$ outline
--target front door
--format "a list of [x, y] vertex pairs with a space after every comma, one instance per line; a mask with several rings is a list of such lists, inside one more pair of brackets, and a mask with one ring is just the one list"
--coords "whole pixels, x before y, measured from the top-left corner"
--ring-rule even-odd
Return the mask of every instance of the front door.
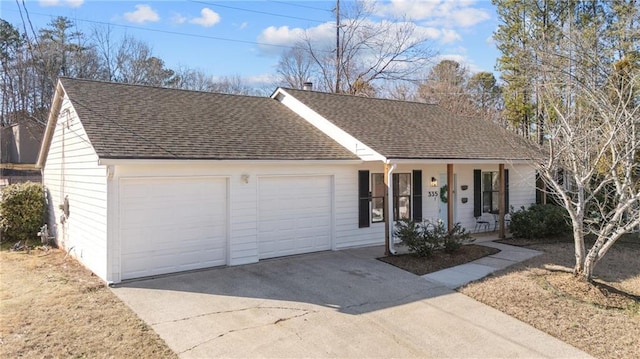
[[[447, 173], [439, 175], [439, 188], [440, 192], [439, 203], [439, 218], [444, 224], [445, 228], [448, 228], [447, 204], [449, 200], [447, 197]], [[454, 201], [453, 212], [454, 224], [457, 220], [457, 190], [456, 192], [457, 184], [457, 176], [458, 175], [454, 174], [453, 179], [453, 201]]]

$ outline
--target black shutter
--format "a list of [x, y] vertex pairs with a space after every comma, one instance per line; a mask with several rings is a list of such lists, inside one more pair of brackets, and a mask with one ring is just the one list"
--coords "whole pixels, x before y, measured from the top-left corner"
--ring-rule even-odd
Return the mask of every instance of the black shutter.
[[412, 183], [413, 187], [413, 221], [422, 221], [422, 170], [413, 170], [413, 179]]
[[359, 198], [358, 202], [359, 218], [359, 228], [368, 227], [370, 226], [370, 211], [369, 204], [370, 200], [369, 181], [369, 171], [362, 170], [358, 172], [358, 194]]
[[505, 199], [505, 213], [509, 213], [510, 209], [509, 208], [509, 170], [505, 168], [504, 173], [505, 193], [504, 195]]
[[480, 217], [482, 214], [482, 183], [481, 185], [482, 177], [482, 172], [478, 169], [473, 169], [474, 187], [474, 217]]

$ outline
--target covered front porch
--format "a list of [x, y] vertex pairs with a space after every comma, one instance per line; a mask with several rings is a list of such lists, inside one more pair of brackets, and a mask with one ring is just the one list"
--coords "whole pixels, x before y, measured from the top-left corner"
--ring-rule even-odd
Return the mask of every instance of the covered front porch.
[[[510, 203], [510, 192], [515, 192], [516, 206], [527, 205], [535, 201], [535, 189], [526, 178], [529, 173], [525, 164], [504, 163], [493, 161], [483, 161], [446, 163], [430, 161], [388, 160], [383, 165], [382, 173], [363, 174], [372, 177], [370, 190], [367, 194], [371, 204], [372, 222], [375, 226], [375, 219], [383, 219], [385, 227], [385, 242], [388, 254], [393, 254], [395, 250], [393, 245], [394, 223], [400, 219], [411, 219], [415, 221], [442, 221], [450, 231], [456, 223], [480, 238], [503, 239], [507, 237], [508, 210]], [[509, 170], [517, 176], [510, 187]], [[393, 216], [383, 215], [391, 212]], [[361, 213], [361, 222], [365, 213]]]

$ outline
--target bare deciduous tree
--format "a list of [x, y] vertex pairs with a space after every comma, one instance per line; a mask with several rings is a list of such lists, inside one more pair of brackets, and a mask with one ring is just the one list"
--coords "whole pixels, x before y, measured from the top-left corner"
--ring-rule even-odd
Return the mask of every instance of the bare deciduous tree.
[[426, 80], [419, 86], [418, 93], [419, 98], [429, 103], [437, 104], [446, 109], [454, 113], [465, 115], [469, 115], [470, 103], [469, 95], [465, 90], [468, 74], [468, 69], [455, 61], [451, 60], [443, 60], [432, 67], [427, 76]]
[[[548, 115], [547, 124], [549, 150], [547, 159], [539, 163], [538, 169], [545, 180], [549, 188], [568, 211], [572, 224], [576, 260], [574, 272], [581, 277], [588, 280], [592, 278], [594, 268], [615, 242], [640, 225], [640, 59], [635, 51], [628, 52], [619, 57], [616, 46], [610, 43], [593, 43], [593, 39], [568, 27], [564, 31], [564, 40], [551, 50], [537, 53], [538, 64], [546, 79], [554, 79], [541, 82], [538, 89], [545, 111]], [[630, 26], [626, 35], [638, 40], [638, 29]], [[584, 238], [589, 235], [594, 236], [594, 244], [588, 249]]]
[[410, 83], [405, 82], [403, 83], [396, 83], [389, 86], [385, 87], [386, 92], [384, 96], [386, 98], [404, 101], [414, 101], [416, 98], [416, 86]]
[[159, 86], [166, 86], [170, 85], [174, 75], [173, 70], [165, 68], [163, 60], [154, 56], [152, 49], [147, 43], [136, 39], [130, 36], [125, 36], [119, 46], [116, 55], [116, 69], [117, 67], [116, 80], [119, 82]]
[[306, 50], [300, 47], [295, 47], [287, 51], [280, 57], [276, 70], [282, 84], [288, 87], [298, 89], [302, 89], [305, 82], [312, 81], [313, 77], [312, 69], [313, 67], [313, 59], [311, 58]]
[[213, 83], [211, 90], [213, 92], [232, 94], [239, 95], [250, 95], [254, 93], [254, 90], [249, 86], [246, 83], [239, 74], [232, 76], [224, 76], [219, 79]]
[[[294, 54], [286, 51], [281, 58], [279, 71], [283, 82], [288, 82], [287, 76], [292, 75], [292, 68], [295, 76], [312, 74], [316, 81], [318, 89], [331, 92], [340, 92], [370, 96], [375, 95], [376, 89], [381, 87], [385, 81], [415, 81], [426, 64], [433, 58], [434, 54], [430, 46], [429, 36], [412, 22], [404, 20], [392, 21], [373, 21], [372, 16], [375, 12], [375, 2], [356, 0], [341, 8], [340, 39], [338, 47], [330, 43], [321, 43], [307, 33], [296, 45], [294, 52], [302, 51], [306, 54], [300, 57], [303, 71], [299, 69], [295, 59], [286, 59]], [[312, 67], [306, 68], [307, 59], [311, 60]], [[294, 77], [294, 83], [299, 80]]]

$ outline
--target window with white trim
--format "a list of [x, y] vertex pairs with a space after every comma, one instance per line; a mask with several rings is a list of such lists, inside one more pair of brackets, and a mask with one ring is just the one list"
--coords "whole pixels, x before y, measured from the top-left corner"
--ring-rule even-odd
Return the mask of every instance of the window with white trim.
[[[405, 219], [411, 218], [411, 173], [393, 173], [393, 183], [394, 187], [393, 194], [393, 202], [394, 220]], [[371, 218], [373, 223], [385, 221], [385, 210], [386, 208], [384, 198], [385, 186], [383, 173], [371, 173]]]
[[496, 213], [499, 209], [499, 179], [498, 172], [482, 172], [482, 213]]

